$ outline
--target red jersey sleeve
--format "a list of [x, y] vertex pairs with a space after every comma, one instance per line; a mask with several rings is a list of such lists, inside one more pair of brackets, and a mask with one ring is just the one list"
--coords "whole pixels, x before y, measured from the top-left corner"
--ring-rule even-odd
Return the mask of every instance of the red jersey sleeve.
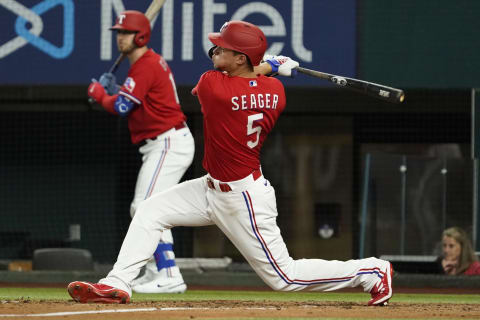
[[193, 88], [192, 93], [195, 92], [195, 95], [199, 95], [206, 90], [212, 90], [212, 85], [210, 82], [212, 79], [217, 77], [215, 76], [221, 72], [211, 70], [213, 71], [208, 71], [203, 74], [202, 75], [194, 89]]
[[197, 84], [193, 90], [192, 89], [192, 94], [193, 94], [198, 97], [200, 103], [202, 107], [202, 113], [203, 111], [203, 103], [205, 103], [205, 99], [204, 98], [209, 94], [207, 93], [212, 92], [212, 91], [214, 87], [214, 83], [211, 83], [218, 79], [218, 77], [222, 78], [222, 73], [218, 71], [211, 70], [204, 73], [200, 78]]
[[133, 101], [137, 104], [142, 104], [154, 81], [153, 77], [153, 73], [144, 68], [149, 66], [144, 64], [136, 68], [131, 68], [125, 81], [120, 90], [119, 94], [123, 95]]

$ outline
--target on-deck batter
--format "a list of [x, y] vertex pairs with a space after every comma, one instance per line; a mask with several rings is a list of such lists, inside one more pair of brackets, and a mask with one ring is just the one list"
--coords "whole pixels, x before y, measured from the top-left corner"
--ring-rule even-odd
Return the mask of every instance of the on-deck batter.
[[[186, 117], [181, 109], [172, 72], [163, 57], [146, 47], [151, 34], [150, 24], [145, 15], [137, 11], [130, 10], [121, 13], [117, 18], [116, 23], [111, 29], [117, 31], [117, 43], [119, 50], [128, 57], [131, 65], [126, 79], [119, 92], [112, 73], [103, 74], [99, 82], [94, 81], [89, 87], [88, 94], [103, 106], [110, 113], [128, 117], [128, 125], [131, 136], [132, 143], [138, 145], [143, 163], [138, 174], [135, 190], [134, 198], [131, 204], [130, 213], [133, 219], [139, 203], [145, 199], [178, 183], [192, 162], [194, 153], [194, 141], [189, 129], [186, 125]], [[172, 293], [183, 292], [187, 289], [179, 269], [175, 264], [173, 248], [173, 238], [170, 230], [166, 230], [160, 239], [157, 247], [146, 267], [145, 274], [133, 282], [133, 291], [145, 293]]]
[[216, 224], [240, 251], [257, 274], [273, 289], [285, 291], [326, 291], [361, 286], [373, 296], [368, 305], [384, 305], [392, 295], [391, 277], [393, 271], [389, 262], [375, 258], [344, 261], [329, 261], [318, 259], [305, 259], [295, 260], [291, 258], [276, 223], [277, 209], [274, 189], [261, 172], [259, 154], [265, 138], [272, 129], [286, 104], [284, 89], [279, 79], [259, 75], [274, 71], [287, 76], [298, 63], [276, 57], [254, 69], [260, 62], [267, 47], [265, 36], [259, 28], [249, 23], [240, 21], [231, 21], [224, 24], [220, 33], [209, 33], [209, 39], [217, 46], [211, 52], [214, 66], [217, 71], [209, 71], [203, 74], [193, 92], [198, 96], [204, 118], [205, 155], [202, 163], [208, 174], [200, 178], [184, 182], [141, 203], [124, 240], [118, 259], [111, 272], [97, 284], [77, 281], [68, 286], [69, 293], [76, 301], [83, 302], [99, 301], [125, 303], [129, 301], [131, 293], [129, 285], [155, 248], [155, 244], [165, 230], [175, 226], [202, 226]]

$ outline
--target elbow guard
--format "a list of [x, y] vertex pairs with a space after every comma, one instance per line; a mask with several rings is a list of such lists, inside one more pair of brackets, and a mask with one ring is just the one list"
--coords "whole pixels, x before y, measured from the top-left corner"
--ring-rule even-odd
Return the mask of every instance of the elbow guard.
[[124, 116], [128, 115], [129, 112], [133, 109], [135, 105], [133, 101], [132, 101], [126, 97], [120, 94], [115, 101], [114, 108], [114, 109], [119, 115]]

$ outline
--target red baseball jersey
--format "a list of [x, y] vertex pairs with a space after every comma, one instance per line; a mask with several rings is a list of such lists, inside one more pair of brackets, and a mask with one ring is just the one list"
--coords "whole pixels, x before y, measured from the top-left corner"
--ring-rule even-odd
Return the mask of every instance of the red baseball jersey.
[[203, 166], [213, 178], [223, 181], [232, 181], [242, 179], [260, 167], [260, 151], [266, 137], [274, 126], [279, 116], [284, 109], [286, 104], [284, 88], [281, 82], [277, 79], [260, 75], [254, 78], [231, 77], [219, 71], [208, 71], [202, 75], [193, 93], [198, 95], [204, 119], [204, 153]]
[[173, 75], [168, 65], [162, 56], [150, 49], [134, 63], [129, 70], [128, 75], [119, 93], [133, 101], [137, 106], [128, 114], [128, 124], [131, 136], [131, 140], [135, 144], [145, 139], [155, 137], [181, 123], [187, 119], [181, 109], [179, 102]]

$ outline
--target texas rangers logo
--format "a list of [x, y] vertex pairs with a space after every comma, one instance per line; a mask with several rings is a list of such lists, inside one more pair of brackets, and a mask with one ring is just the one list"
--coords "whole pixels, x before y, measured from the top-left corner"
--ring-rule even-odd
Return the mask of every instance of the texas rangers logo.
[[128, 77], [125, 81], [124, 86], [130, 93], [132, 93], [134, 89], [136, 84], [133, 78], [132, 77]]
[[123, 24], [123, 21], [126, 17], [126, 15], [122, 14], [120, 15], [119, 15], [118, 19], [118, 23], [121, 24]]

